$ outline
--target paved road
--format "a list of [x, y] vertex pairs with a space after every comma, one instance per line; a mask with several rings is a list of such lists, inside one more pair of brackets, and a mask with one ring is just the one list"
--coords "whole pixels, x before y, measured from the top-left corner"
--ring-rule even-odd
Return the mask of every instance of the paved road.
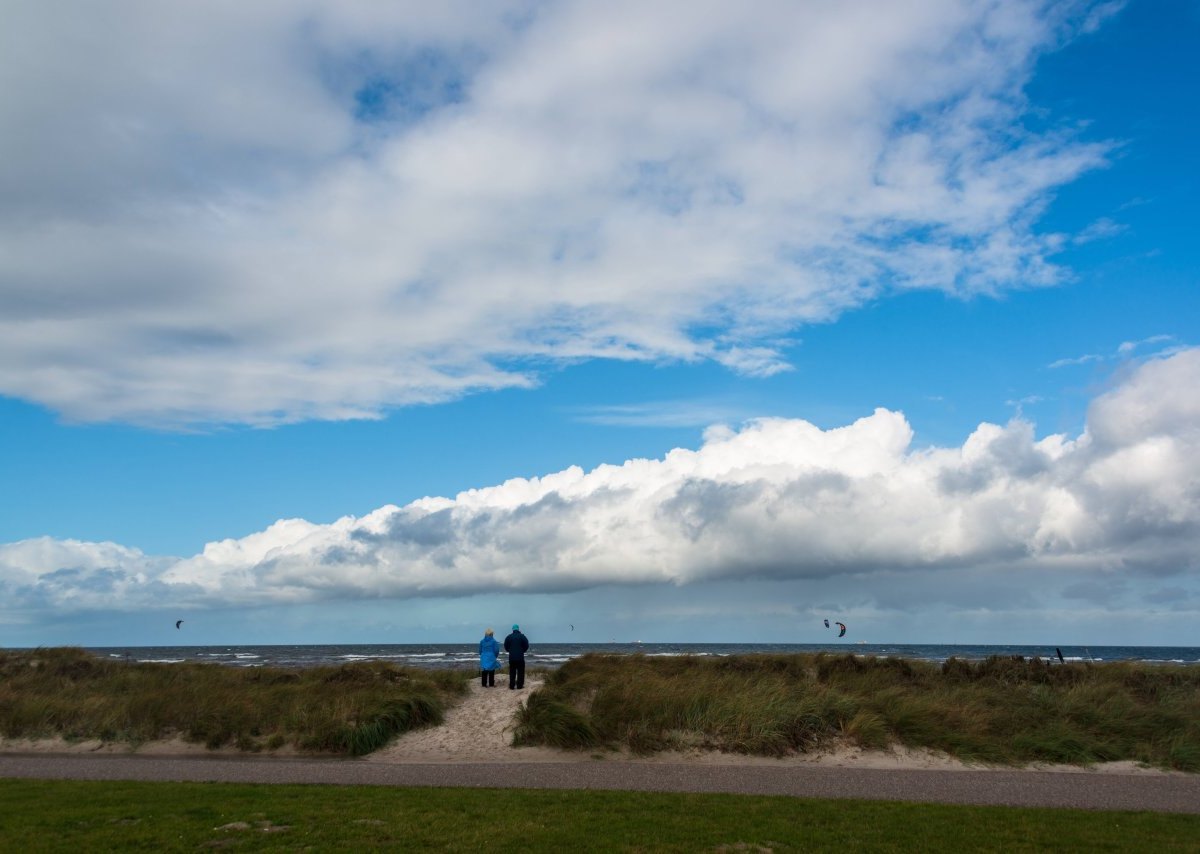
[[250, 783], [294, 783], [352, 785], [495, 787], [739, 793], [818, 798], [854, 798], [903, 801], [1157, 811], [1200, 814], [1200, 775], [1133, 775], [1019, 771], [917, 771], [819, 767], [710, 766], [599, 761], [590, 763], [390, 764], [338, 759], [194, 758], [9, 754], [0, 756], [0, 777], [55, 779], [173, 781], [216, 781]]

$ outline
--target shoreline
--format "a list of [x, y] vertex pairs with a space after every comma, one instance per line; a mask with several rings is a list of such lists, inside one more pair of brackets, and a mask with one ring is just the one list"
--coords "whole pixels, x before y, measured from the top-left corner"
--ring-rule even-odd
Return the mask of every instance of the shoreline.
[[[871, 656], [941, 663], [951, 657], [977, 662], [991, 656], [1038, 658], [1052, 664], [1058, 663], [1056, 653], [1061, 649], [1067, 664], [1106, 664], [1123, 663], [1170, 666], [1200, 666], [1200, 646], [1088, 646], [1053, 644], [810, 643], [580, 642], [565, 639], [535, 643], [529, 654], [529, 668], [557, 669], [568, 661], [591, 652], [632, 656], [673, 657], [692, 655], [702, 657], [763, 654], [809, 654]], [[377, 644], [285, 645], [172, 645], [137, 647], [84, 647], [100, 658], [146, 663], [180, 663], [194, 660], [236, 667], [300, 667], [333, 665], [372, 660], [428, 669], [476, 670], [478, 650], [470, 643], [405, 644], [383, 643]]]

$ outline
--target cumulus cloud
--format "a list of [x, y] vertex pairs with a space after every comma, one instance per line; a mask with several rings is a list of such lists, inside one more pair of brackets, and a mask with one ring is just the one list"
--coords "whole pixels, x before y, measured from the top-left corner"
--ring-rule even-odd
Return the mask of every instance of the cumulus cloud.
[[1039, 55], [1095, 24], [1108, 6], [1028, 0], [879, 0], [856, 3], [580, 2], [378, 3], [268, 2], [88, 3], [65, 15], [48, 3], [8, 3], [0, 44], [0, 292], [0, 392], [47, 405], [75, 419], [170, 425], [375, 417], [390, 407], [535, 382], [539, 363], [573, 359], [714, 360], [752, 376], [786, 370], [778, 341], [799, 324], [828, 318], [897, 289], [929, 287], [966, 295], [1057, 281], [1048, 256], [1062, 240], [1036, 231], [1036, 217], [1052, 190], [1104, 161], [1105, 149], [1058, 131], [1025, 130], [1023, 88]]
[[158, 559], [116, 545], [38, 540], [0, 546], [0, 579], [7, 601], [67, 609], [161, 605], [252, 605], [361, 599], [464, 596], [485, 592], [563, 592], [602, 587], [757, 579], [768, 581], [874, 576], [903, 598], [904, 577], [921, 578], [925, 597], [939, 573], [960, 607], [989, 605], [993, 589], [1014, 588], [1028, 601], [1034, 585], [1057, 580], [1068, 599], [1095, 599], [1138, 579], [1162, 588], [1195, 586], [1200, 564], [1200, 348], [1146, 364], [1092, 403], [1083, 435], [1036, 437], [1033, 425], [1017, 418], [1006, 425], [981, 424], [959, 448], [912, 448], [912, 429], [902, 414], [881, 409], [845, 427], [823, 430], [802, 420], [767, 419], [709, 430], [701, 447], [584, 471], [577, 468], [373, 511], [325, 525], [287, 519], [247, 538], [214, 542], [187, 559]]
[[147, 556], [139, 550], [109, 542], [95, 543], [44, 537], [0, 546], [0, 592], [9, 606], [73, 610], [108, 609], [115, 602], [128, 601], [135, 607], [143, 607], [157, 592], [179, 597], [182, 588], [163, 586], [156, 577], [176, 562], [171, 558]]

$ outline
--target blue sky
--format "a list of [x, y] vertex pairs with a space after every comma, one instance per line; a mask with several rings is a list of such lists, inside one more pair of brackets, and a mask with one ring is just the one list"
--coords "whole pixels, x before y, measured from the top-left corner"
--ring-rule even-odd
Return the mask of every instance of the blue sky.
[[6, 79], [19, 80], [0, 99], [0, 588], [0, 645], [172, 643], [184, 615], [191, 643], [459, 641], [516, 619], [545, 639], [618, 640], [823, 641], [820, 615], [840, 614], [865, 641], [1200, 644], [1200, 470], [1195, 146], [1200, 14], [1192, 3], [996, 4], [929, 1], [856, 11], [796, 3], [704, 11], [603, 4], [498, 4], [491, 19], [449, 3], [431, 19], [414, 9], [314, 3], [204, 14], [194, 7], [58, 22], [36, 4], [19, 4], [0, 51]]

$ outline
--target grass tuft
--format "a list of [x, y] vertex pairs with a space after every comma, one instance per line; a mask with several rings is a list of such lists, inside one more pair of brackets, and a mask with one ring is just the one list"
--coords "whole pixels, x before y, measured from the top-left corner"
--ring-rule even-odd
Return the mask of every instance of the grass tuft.
[[561, 748], [586, 748], [595, 746], [599, 741], [598, 735], [586, 717], [567, 703], [552, 698], [542, 691], [536, 691], [517, 710], [513, 745], [543, 745]]

